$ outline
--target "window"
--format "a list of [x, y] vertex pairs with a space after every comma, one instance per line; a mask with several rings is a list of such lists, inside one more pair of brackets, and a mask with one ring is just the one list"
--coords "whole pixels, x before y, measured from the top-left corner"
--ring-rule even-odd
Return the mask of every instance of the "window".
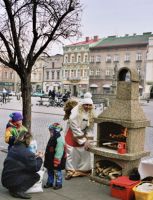
[[119, 60], [119, 56], [120, 55], [116, 54], [114, 56], [114, 62], [118, 62]]
[[81, 71], [79, 69], [77, 72], [77, 77], [80, 77], [81, 75]]
[[88, 76], [88, 72], [86, 68], [84, 71], [84, 77], [87, 77]]
[[54, 62], [52, 62], [52, 69], [54, 69]]
[[98, 55], [96, 57], [96, 62], [101, 62], [101, 57], [102, 56]]
[[81, 55], [78, 55], [77, 60], [78, 63], [82, 62], [81, 61]]
[[64, 59], [64, 63], [68, 63], [68, 56], [65, 56]]
[[13, 79], [13, 72], [10, 72], [10, 79]]
[[74, 77], [76, 77], [76, 70], [74, 70]]
[[90, 56], [90, 62], [94, 62], [94, 56]]
[[71, 77], [74, 77], [74, 70], [71, 70]]
[[90, 70], [90, 76], [93, 76], [94, 74], [94, 70]]
[[49, 80], [49, 71], [46, 71], [46, 79]]
[[55, 78], [55, 73], [56, 72], [52, 71], [52, 80], [56, 79]]
[[74, 55], [71, 55], [71, 63], [74, 63], [75, 61], [75, 59]]
[[100, 76], [100, 69], [97, 69], [96, 72], [96, 76]]
[[111, 56], [109, 55], [107, 55], [106, 60], [106, 62], [111, 62]]
[[57, 79], [60, 79], [60, 71], [57, 71]]
[[8, 73], [6, 72], [4, 72], [4, 78], [7, 79], [8, 77]]
[[68, 70], [65, 70], [65, 78], [68, 78], [69, 75]]
[[107, 75], [105, 76], [110, 76], [110, 70], [108, 68], [105, 73]]
[[124, 61], [126, 62], [130, 61], [130, 54], [128, 53], [126, 53]]
[[88, 55], [85, 55], [84, 58], [84, 62], [87, 63], [88, 61]]
[[136, 56], [136, 61], [141, 61], [142, 59], [142, 54], [141, 53], [137, 53]]

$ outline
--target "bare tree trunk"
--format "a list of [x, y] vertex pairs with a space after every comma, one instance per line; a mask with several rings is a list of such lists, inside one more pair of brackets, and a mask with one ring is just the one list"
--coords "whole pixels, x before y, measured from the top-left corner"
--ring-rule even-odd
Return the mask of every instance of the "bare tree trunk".
[[21, 80], [21, 85], [22, 99], [23, 103], [22, 105], [23, 117], [24, 115], [23, 123], [26, 128], [30, 131], [31, 131], [31, 74], [27, 74], [27, 76], [23, 77], [25, 78]]

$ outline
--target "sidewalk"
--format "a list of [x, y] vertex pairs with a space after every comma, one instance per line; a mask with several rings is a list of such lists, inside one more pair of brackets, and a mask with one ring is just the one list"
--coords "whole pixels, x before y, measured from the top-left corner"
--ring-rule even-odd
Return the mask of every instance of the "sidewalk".
[[[64, 180], [63, 183], [63, 188], [59, 190], [47, 189], [45, 189], [43, 193], [40, 193], [32, 194], [32, 199], [35, 200], [66, 200], [115, 200], [116, 198], [111, 197], [110, 192], [110, 187], [105, 185], [103, 185], [93, 182], [90, 181], [89, 177], [82, 177], [80, 178], [75, 178], [68, 181]], [[38, 113], [39, 118], [40, 117], [42, 116], [40, 113], [56, 115], [62, 118], [64, 114], [63, 110], [60, 108], [56, 108], [41, 106], [36, 106], [36, 103], [37, 99], [35, 98], [33, 99], [32, 100], [32, 112], [34, 113]], [[21, 102], [19, 101], [15, 98], [12, 98], [14, 99], [10, 102], [6, 104], [2, 104], [0, 105], [1, 119], [1, 124], [0, 128], [1, 132], [1, 140], [3, 137], [3, 131], [1, 130], [3, 126], [4, 126], [2, 122], [2, 118], [6, 118], [2, 115], [7, 111], [6, 115], [7, 117], [9, 112], [10, 114], [10, 110], [18, 111], [22, 111]], [[0, 182], [0, 199], [3, 200], [11, 200], [16, 199], [9, 195], [7, 189], [3, 187]], [[6, 154], [0, 151], [1, 162], [0, 163], [0, 173], [2, 170], [3, 166], [3, 162], [5, 158]], [[140, 102], [147, 108], [148, 107], [150, 115], [152, 113], [152, 109], [147, 106], [151, 104], [149, 103], [149, 104], [144, 101]], [[152, 148], [152, 142], [146, 146], [150, 145], [151, 147], [149, 148]], [[46, 177], [45, 175], [44, 182], [45, 183], [46, 181]], [[3, 144], [3, 141], [1, 141], [1, 144]], [[150, 137], [148, 140], [150, 141]], [[41, 137], [44, 137], [44, 133], [43, 136]], [[152, 104], [153, 102], [150, 103]]]
[[[117, 198], [112, 198], [110, 195], [110, 187], [93, 182], [90, 181], [89, 177], [81, 177], [79, 178], [74, 178], [68, 181], [64, 180], [63, 184], [63, 188], [59, 190], [48, 189], [44, 189], [44, 192], [40, 193], [31, 194], [33, 200], [59, 200], [113, 200]], [[0, 184], [0, 199], [3, 200], [11, 200], [16, 199], [10, 196], [7, 189], [3, 187], [1, 183]], [[3, 165], [3, 161], [5, 158], [6, 154], [0, 151], [1, 162], [0, 163], [0, 171], [2, 171]], [[45, 175], [44, 182], [45, 183], [46, 181], [46, 177]]]

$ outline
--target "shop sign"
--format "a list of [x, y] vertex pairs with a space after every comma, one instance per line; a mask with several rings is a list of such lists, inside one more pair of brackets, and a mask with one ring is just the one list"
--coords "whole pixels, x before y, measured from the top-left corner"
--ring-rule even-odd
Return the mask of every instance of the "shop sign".
[[14, 86], [14, 83], [10, 82], [0, 82], [0, 86]]

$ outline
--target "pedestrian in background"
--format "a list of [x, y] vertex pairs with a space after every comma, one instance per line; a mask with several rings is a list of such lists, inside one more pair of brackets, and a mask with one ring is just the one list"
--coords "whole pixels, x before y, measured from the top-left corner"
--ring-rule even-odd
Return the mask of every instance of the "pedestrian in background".
[[21, 113], [19, 112], [14, 112], [9, 115], [10, 119], [7, 124], [6, 126], [5, 135], [5, 142], [9, 144], [8, 149], [9, 150], [14, 144], [15, 139], [18, 137], [21, 131], [27, 131], [27, 128], [24, 126], [22, 124], [23, 117]]
[[66, 174], [65, 179], [68, 180], [72, 178], [73, 177], [82, 176], [86, 176], [90, 173], [92, 168], [91, 163], [91, 156], [89, 151], [87, 151], [90, 146], [90, 141], [89, 143], [88, 137], [92, 135], [93, 131], [94, 121], [94, 115], [95, 117], [94, 111], [93, 102], [91, 98], [92, 96], [89, 92], [84, 95], [84, 99], [73, 108], [69, 117], [68, 126], [67, 132], [65, 138], [67, 149], [66, 171]]
[[49, 126], [49, 128], [50, 138], [47, 145], [45, 154], [44, 167], [47, 168], [48, 176], [47, 182], [44, 186], [44, 188], [48, 188], [52, 187], [56, 190], [62, 188], [62, 181], [63, 179], [62, 170], [65, 169], [66, 156], [65, 149], [65, 144], [64, 139], [61, 135], [60, 133], [62, 130], [62, 128], [60, 124], [58, 123], [54, 123]]
[[6, 102], [7, 98], [6, 100], [7, 95], [7, 91], [4, 87], [2, 93], [2, 99], [3, 97], [2, 101], [4, 105], [4, 102], [6, 105]]
[[32, 187], [34, 184], [40, 180], [40, 177], [38, 173], [37, 173], [40, 169], [42, 165], [42, 159], [43, 155], [44, 154], [40, 153], [36, 155], [28, 148], [31, 141], [32, 136], [31, 133], [30, 133], [26, 131], [22, 131], [19, 136], [16, 137], [13, 147], [9, 150], [8, 154], [4, 162], [4, 165], [1, 178], [2, 185], [8, 189], [11, 196], [16, 197], [14, 198], [29, 199], [32, 197], [30, 195], [25, 193], [28, 189]]

